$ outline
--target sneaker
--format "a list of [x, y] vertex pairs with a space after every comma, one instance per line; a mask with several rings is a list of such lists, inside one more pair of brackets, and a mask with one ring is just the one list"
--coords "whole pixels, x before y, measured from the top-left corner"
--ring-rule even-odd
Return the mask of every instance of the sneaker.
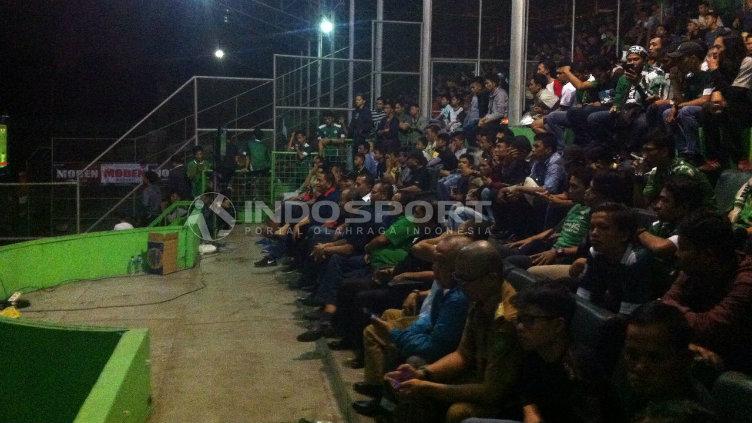
[[271, 257], [267, 256], [265, 256], [260, 260], [254, 263], [255, 268], [256, 267], [265, 267], [276, 266], [277, 264], [277, 260]]

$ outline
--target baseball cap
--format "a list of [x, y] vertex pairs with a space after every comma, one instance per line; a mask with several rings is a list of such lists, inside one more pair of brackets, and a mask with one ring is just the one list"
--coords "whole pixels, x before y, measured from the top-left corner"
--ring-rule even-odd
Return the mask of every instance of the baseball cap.
[[700, 58], [704, 58], [706, 54], [706, 49], [699, 44], [695, 42], [691, 41], [687, 41], [681, 43], [674, 51], [667, 54], [669, 57], [676, 58], [693, 55]]

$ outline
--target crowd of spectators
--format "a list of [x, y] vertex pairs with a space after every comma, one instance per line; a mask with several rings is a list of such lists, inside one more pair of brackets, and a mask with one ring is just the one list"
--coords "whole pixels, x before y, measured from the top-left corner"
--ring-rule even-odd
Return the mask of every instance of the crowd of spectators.
[[[752, 120], [752, 38], [748, 34], [752, 4], [749, 0], [729, 29], [722, 26], [717, 12], [703, 2], [684, 33], [673, 33], [665, 17], [676, 17], [672, 9], [638, 8], [639, 28], [627, 34], [631, 44], [618, 64], [602, 58], [618, 46], [601, 36], [599, 55], [587, 50], [574, 64], [559, 57], [545, 57], [527, 82], [530, 98], [525, 131], [507, 126], [507, 90], [497, 73], [467, 79], [451, 93], [437, 96], [438, 110], [425, 120], [417, 104], [380, 98], [371, 110], [359, 94], [349, 125], [337, 125], [329, 114], [315, 135], [296, 131], [287, 146], [309, 174], [300, 188], [284, 198], [274, 219], [265, 222], [259, 242], [264, 254], [254, 265], [261, 267], [287, 265], [280, 277], [307, 294], [298, 299], [311, 326], [297, 338], [304, 343], [330, 337], [329, 348], [353, 350], [349, 366], [363, 369], [363, 380], [352, 388], [371, 399], [351, 404], [358, 413], [398, 422], [647, 422], [724, 421], [726, 409], [709, 395], [714, 380], [722, 371], [752, 372], [752, 271], [747, 240], [752, 232], [752, 178], [739, 187], [733, 206], [718, 203], [712, 184], [723, 169], [749, 168], [742, 142]], [[575, 316], [584, 307], [612, 315], [619, 324], [612, 336], [614, 355], [580, 340]], [[349, 163], [324, 159], [330, 148], [351, 149]], [[526, 284], [512, 279], [512, 274], [525, 276]]]

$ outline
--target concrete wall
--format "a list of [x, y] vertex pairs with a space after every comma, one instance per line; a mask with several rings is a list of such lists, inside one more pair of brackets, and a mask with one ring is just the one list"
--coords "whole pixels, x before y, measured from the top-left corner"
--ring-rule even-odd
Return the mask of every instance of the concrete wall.
[[0, 246], [0, 298], [6, 298], [14, 291], [30, 292], [74, 281], [127, 275], [131, 257], [140, 255], [145, 259], [149, 232], [165, 233], [178, 232], [178, 268], [183, 269], [193, 267], [197, 262], [199, 240], [189, 227], [177, 227], [141, 228], [123, 231], [107, 231], [78, 235], [48, 238], [2, 246]]

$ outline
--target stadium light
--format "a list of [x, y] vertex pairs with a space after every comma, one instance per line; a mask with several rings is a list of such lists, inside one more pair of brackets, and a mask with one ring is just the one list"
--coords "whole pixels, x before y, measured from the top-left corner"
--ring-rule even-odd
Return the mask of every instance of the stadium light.
[[330, 20], [325, 17], [321, 20], [319, 27], [319, 28], [322, 33], [327, 35], [331, 33], [334, 29], [334, 25]]
[[220, 48], [219, 48], [215, 50], [214, 54], [215, 58], [216, 58], [219, 60], [223, 59], [224, 55], [225, 57], [225, 52]]

